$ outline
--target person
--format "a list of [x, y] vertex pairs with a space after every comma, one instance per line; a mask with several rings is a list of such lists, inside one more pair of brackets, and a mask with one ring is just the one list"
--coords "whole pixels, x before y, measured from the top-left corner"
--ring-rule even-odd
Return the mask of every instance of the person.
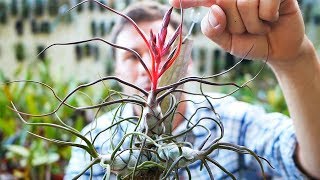
[[[208, 8], [208, 13], [201, 21], [201, 30], [207, 37], [226, 51], [236, 56], [242, 57], [253, 47], [247, 57], [251, 59], [268, 59], [268, 64], [276, 75], [284, 94], [290, 113], [291, 119], [279, 113], [266, 113], [261, 107], [238, 101], [231, 96], [218, 101], [214, 101], [213, 105], [220, 116], [225, 128], [224, 142], [229, 142], [247, 147], [268, 160], [275, 169], [270, 168], [264, 162], [266, 174], [271, 177], [279, 177], [286, 179], [320, 178], [320, 142], [318, 138], [320, 134], [320, 116], [318, 108], [320, 104], [320, 66], [316, 52], [311, 42], [305, 34], [302, 16], [296, 0], [276, 1], [262, 0], [180, 0], [183, 8], [203, 6]], [[261, 179], [260, 168], [256, 161], [250, 156], [227, 151], [221, 151], [212, 154], [213, 158], [239, 179], [248, 178]], [[150, 84], [146, 73], [136, 58], [126, 51], [115, 50], [116, 63], [115, 67], [116, 73], [119, 77], [147, 90]], [[152, 28], [156, 33], [161, 25], [161, 20], [164, 14], [163, 6], [153, 3], [148, 5], [137, 3], [124, 12], [129, 16], [147, 33]], [[114, 43], [137, 50], [146, 63], [148, 63], [149, 53], [143, 42], [131, 25], [124, 21], [119, 21], [114, 30]], [[88, 156], [79, 148], [73, 148], [70, 162], [66, 170], [65, 180], [71, 178], [83, 170], [84, 166], [89, 162]], [[99, 118], [92, 129], [92, 124], [83, 129], [84, 134], [90, 130], [94, 134], [109, 126], [113, 114], [107, 113]], [[116, 144], [123, 135], [124, 131], [117, 131], [116, 135], [107, 142], [106, 136], [97, 139], [95, 145], [99, 152], [107, 153], [109, 141]], [[210, 179], [206, 170], [199, 171], [200, 162], [196, 162], [189, 166], [193, 178]], [[216, 179], [225, 179], [229, 176], [211, 163], [210, 167]], [[196, 109], [195, 104], [186, 104], [181, 111], [186, 116], [190, 116]], [[206, 137], [201, 131], [193, 131], [193, 143], [197, 144]], [[101, 179], [105, 171], [98, 165], [93, 167], [93, 177]], [[136, 113], [131, 105], [125, 105], [122, 117], [129, 117]], [[178, 116], [173, 129], [177, 132], [182, 131], [184, 122]], [[171, 21], [168, 32], [172, 33], [178, 25]], [[171, 5], [177, 8], [181, 7], [178, 0], [170, 0]], [[212, 123], [205, 126], [213, 132], [219, 131]], [[207, 111], [201, 111], [195, 118], [212, 113]], [[123, 91], [130, 94], [135, 93], [132, 89], [124, 87]], [[89, 170], [81, 177], [85, 179], [90, 176]], [[187, 177], [186, 172], [182, 170], [179, 175]], [[130, 129], [129, 123], [121, 129]]]

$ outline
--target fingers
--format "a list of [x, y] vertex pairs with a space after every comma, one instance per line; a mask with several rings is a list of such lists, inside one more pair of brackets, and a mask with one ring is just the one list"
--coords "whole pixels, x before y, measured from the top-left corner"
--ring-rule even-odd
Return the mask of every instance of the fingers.
[[[247, 32], [254, 34], [264, 34], [268, 32], [270, 28], [267, 22], [274, 22], [278, 20], [279, 16], [279, 7], [282, 0], [181, 0], [182, 7], [185, 8], [203, 6], [209, 7], [214, 4], [220, 6], [226, 14], [228, 31], [233, 34], [241, 34]], [[180, 0], [169, 0], [171, 4], [175, 7], [180, 7]]]
[[278, 20], [279, 16], [279, 9], [281, 1], [282, 0], [260, 0], [259, 17], [261, 19], [270, 22], [274, 22]]
[[227, 18], [227, 26], [230, 33], [235, 34], [240, 34], [245, 32], [246, 30], [245, 26], [243, 22], [237, 7], [237, 0], [217, 0], [217, 5], [221, 7], [225, 13]]
[[[270, 31], [270, 27], [265, 23], [263, 22], [259, 16], [259, 9], [263, 9], [264, 7], [259, 6], [259, 1], [257, 0], [238, 0], [237, 2], [237, 6], [241, 16], [243, 22], [247, 32], [253, 34], [264, 34]], [[264, 11], [260, 10], [262, 11], [260, 12], [266, 12]], [[271, 4], [269, 3], [264, 3], [267, 4]]]
[[231, 41], [231, 34], [226, 30], [227, 26], [227, 21], [225, 12], [218, 5], [214, 5], [212, 6], [211, 6], [208, 13], [203, 19], [201, 22], [201, 29], [204, 35], [205, 35], [220, 46], [221, 47], [227, 51], [230, 51]]
[[[209, 7], [215, 3], [215, 0], [181, 0], [181, 4], [183, 8], [197, 7], [202, 6]], [[180, 0], [169, 0], [169, 2], [172, 6], [176, 8], [180, 8]]]

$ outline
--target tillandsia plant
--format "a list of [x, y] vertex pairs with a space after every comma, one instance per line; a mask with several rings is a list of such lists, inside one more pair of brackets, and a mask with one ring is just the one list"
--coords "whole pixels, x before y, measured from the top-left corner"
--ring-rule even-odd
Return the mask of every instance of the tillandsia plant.
[[[190, 178], [191, 176], [188, 166], [199, 160], [213, 180], [214, 175], [207, 163], [214, 164], [232, 178], [236, 177], [210, 156], [213, 152], [222, 149], [233, 151], [244, 154], [250, 154], [257, 160], [263, 174], [264, 171], [261, 160], [266, 160], [245, 147], [220, 141], [224, 135], [223, 125], [211, 102], [218, 97], [212, 97], [202, 91], [202, 85], [219, 86], [233, 86], [237, 88], [231, 94], [243, 87], [251, 80], [241, 85], [233, 83], [218, 83], [210, 81], [211, 78], [225, 74], [241, 62], [221, 73], [205, 77], [190, 76], [184, 78], [191, 50], [191, 41], [182, 34], [183, 20], [183, 11], [181, 7], [181, 22], [171, 37], [167, 38], [167, 32], [173, 7], [169, 9], [164, 16], [160, 32], [154, 33], [151, 29], [148, 37], [137, 24], [125, 14], [119, 12], [96, 0], [85, 0], [70, 9], [71, 10], [89, 1], [94, 2], [106, 9], [125, 18], [135, 29], [141, 37], [148, 48], [151, 59], [151, 68], [147, 67], [140, 54], [132, 49], [121, 46], [100, 38], [94, 38], [76, 42], [52, 44], [45, 49], [58, 45], [70, 45], [95, 41], [101, 41], [113, 47], [128, 51], [137, 58], [145, 70], [151, 83], [150, 92], [115, 76], [103, 77], [90, 83], [78, 86], [63, 98], [59, 97], [49, 85], [35, 81], [27, 81], [31, 83], [36, 83], [50, 90], [59, 102], [58, 106], [51, 112], [43, 114], [31, 114], [19, 111], [12, 101], [12, 108], [26, 125], [57, 128], [78, 137], [82, 143], [67, 142], [57, 139], [52, 139], [30, 132], [30, 134], [45, 140], [62, 145], [73, 146], [83, 149], [90, 155], [92, 160], [74, 179], [79, 178], [95, 164], [99, 164], [106, 169], [105, 178], [109, 178], [111, 172], [124, 179], [133, 178], [143, 178], [154, 177], [164, 179], [171, 177], [179, 179], [178, 169], [186, 169]], [[62, 105], [77, 110], [96, 109], [98, 113], [103, 108], [116, 105], [115, 112], [122, 111], [124, 104], [134, 104], [142, 107], [139, 116], [129, 117], [113, 117], [109, 126], [99, 133], [93, 133], [94, 127], [85, 135], [67, 124], [56, 115]], [[128, 94], [110, 91], [107, 97], [97, 104], [81, 107], [75, 107], [67, 103], [68, 99], [78, 91], [96, 84], [114, 80], [125, 86], [128, 86], [140, 92], [140, 94]], [[200, 107], [190, 116], [194, 117], [200, 110], [205, 109], [213, 113], [216, 117], [199, 117], [195, 123], [178, 111], [178, 107], [187, 102], [195, 104], [199, 103], [187, 98], [179, 100], [179, 95], [200, 96], [206, 106]], [[132, 124], [133, 128], [125, 133], [116, 145], [111, 143], [111, 152], [106, 154], [100, 153], [95, 146], [98, 137], [104, 132], [110, 131], [110, 137], [104, 137], [107, 142], [114, 137], [116, 132], [115, 127], [119, 127], [123, 123]], [[199, 147], [194, 147], [192, 143], [186, 141], [187, 134], [196, 128], [202, 128], [207, 132], [207, 136]], [[60, 124], [44, 123], [30, 123], [23, 118], [27, 116], [38, 117], [50, 116], [55, 114]], [[172, 134], [172, 123], [176, 114], [180, 114], [187, 123], [186, 129], [177, 134]], [[219, 135], [213, 139], [214, 135], [208, 128], [200, 123], [205, 120], [216, 124], [220, 131]], [[200, 85], [200, 93], [188, 92], [180, 87], [187, 83], [195, 83]], [[129, 140], [129, 146], [123, 149], [123, 144]], [[8, 82], [16, 83], [21, 81]], [[217, 98], [222, 98], [229, 95]]]

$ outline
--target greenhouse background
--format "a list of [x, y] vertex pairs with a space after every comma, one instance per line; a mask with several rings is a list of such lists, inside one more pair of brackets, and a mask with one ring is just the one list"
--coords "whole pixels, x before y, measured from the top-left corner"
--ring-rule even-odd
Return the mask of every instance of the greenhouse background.
[[[81, 83], [85, 83], [113, 73], [113, 61], [110, 55], [110, 49], [104, 44], [96, 42], [67, 46], [55, 46], [38, 55], [44, 48], [54, 43], [61, 43], [85, 40], [94, 37], [102, 37], [107, 38], [114, 23], [114, 15], [92, 2], [84, 4], [65, 14], [68, 9], [82, 0], [0, 0], [0, 82], [23, 79], [38, 80], [52, 86], [61, 97]], [[22, 83], [17, 85], [0, 85], [0, 179], [13, 175], [17, 177], [30, 177], [31, 179], [60, 178], [70, 155], [70, 148], [51, 144], [30, 136], [27, 131], [35, 131], [50, 137], [58, 137], [65, 140], [74, 140], [74, 137], [63, 134], [53, 129], [34, 129], [23, 125], [17, 118], [16, 114], [7, 107], [12, 99], [22, 111], [36, 114], [50, 110], [57, 105], [56, 99], [51, 98], [50, 91], [35, 85]], [[193, 45], [192, 57], [194, 64], [194, 72], [200, 75], [207, 75], [220, 72], [234, 65], [239, 59], [223, 51], [212, 43], [201, 34], [199, 22], [197, 23], [192, 33]], [[261, 104], [269, 111], [275, 111], [288, 114], [282, 93], [270, 69], [265, 68], [259, 76], [249, 85], [251, 89], [243, 89], [235, 95], [238, 99]], [[306, 25], [306, 31], [320, 54], [320, 0], [299, 0]], [[262, 66], [262, 62], [243, 61], [235, 70], [214, 80], [223, 82], [228, 81], [242, 83], [253, 77]], [[64, 107], [59, 113], [59, 117], [77, 129], [81, 128], [92, 119], [92, 112], [78, 111], [74, 112]], [[94, 101], [86, 96], [98, 99], [104, 96], [106, 87], [97, 87], [101, 89], [85, 89], [85, 95], [80, 94], [70, 99], [69, 103], [77, 106]], [[120, 11], [129, 4], [138, 0], [100, 0], [100, 1]], [[193, 9], [187, 11], [186, 22], [187, 28], [194, 21], [205, 14], [205, 9]], [[222, 87], [213, 90], [228, 93], [230, 89]], [[114, 84], [107, 84], [104, 86], [119, 88]], [[44, 118], [45, 123], [56, 119]], [[162, 0], [165, 4], [167, 0]]]

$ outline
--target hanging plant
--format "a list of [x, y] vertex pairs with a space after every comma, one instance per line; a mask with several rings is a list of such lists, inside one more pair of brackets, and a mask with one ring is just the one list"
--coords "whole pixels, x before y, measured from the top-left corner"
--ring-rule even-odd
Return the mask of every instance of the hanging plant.
[[113, 19], [111, 22], [110, 20], [107, 30], [107, 32], [110, 33], [112, 29], [115, 24], [115, 22]]
[[[83, 5], [79, 5], [76, 10], [78, 11], [76, 12], [80, 12], [79, 13], [83, 11]], [[81, 0], [77, 0], [77, 5], [80, 1], [81, 3]]]
[[104, 21], [103, 20], [100, 24], [100, 33], [101, 37], [104, 37], [105, 36], [107, 32], [106, 27], [106, 25]]
[[15, 47], [15, 56], [17, 61], [19, 62], [23, 62], [25, 58], [25, 48], [23, 43], [20, 42], [16, 44]]
[[37, 23], [36, 19], [31, 19], [30, 23], [31, 25], [31, 30], [33, 34], [37, 34], [39, 31], [38, 23]]
[[95, 20], [94, 19], [91, 23], [91, 33], [93, 37], [97, 36], [97, 24]]
[[8, 18], [8, 16], [6, 12], [0, 12], [0, 23], [4, 25], [7, 24]]
[[42, 0], [36, 0], [35, 3], [35, 15], [38, 16], [43, 16], [44, 14], [44, 1]]
[[[42, 60], [43, 61], [44, 61], [46, 57], [46, 53], [41, 51], [45, 50], [43, 49], [45, 49], [45, 46], [41, 45], [38, 45], [37, 48], [37, 54], [39, 54], [38, 59]], [[39, 52], [43, 52], [41, 53]]]
[[6, 24], [8, 19], [7, 10], [7, 6], [5, 2], [0, 2], [0, 23], [2, 24]]
[[225, 63], [226, 61], [224, 68], [224, 69], [228, 69], [232, 67], [236, 63], [235, 58], [234, 56], [229, 53], [226, 53], [225, 56]]
[[313, 21], [316, 26], [320, 26], [320, 14], [318, 14], [313, 17]]
[[85, 53], [85, 54], [87, 57], [92, 55], [92, 45], [88, 43], [87, 44], [86, 43], [84, 47]]
[[19, 20], [16, 21], [15, 26], [16, 32], [19, 36], [23, 35], [24, 30], [24, 26], [23, 21], [19, 19]]
[[25, 19], [29, 18], [31, 13], [31, 5], [29, 0], [23, 0], [22, 3], [22, 18]]
[[221, 63], [222, 63], [221, 60], [221, 51], [218, 49], [214, 49], [213, 52], [213, 65], [212, 69], [214, 73], [217, 73], [221, 71], [222, 70]]
[[19, 10], [18, 9], [18, 5], [17, 0], [11, 0], [10, 7], [11, 14], [12, 16], [16, 16], [17, 15]]
[[97, 45], [93, 47], [93, 54], [95, 61], [98, 61], [100, 57], [99, 51], [99, 47]]
[[[103, 0], [98, 1], [102, 4], [106, 5], [106, 2], [107, 1]], [[100, 7], [100, 11], [103, 12], [106, 10], [102, 7], [104, 6], [98, 6]]]
[[89, 10], [92, 11], [95, 9], [95, 3], [93, 1], [89, 1]]
[[58, 14], [59, 5], [59, 1], [57, 0], [49, 0], [48, 3], [48, 11], [50, 16], [57, 16]]
[[114, 61], [113, 61], [110, 59], [109, 58], [106, 62], [106, 67], [105, 65], [106, 69], [106, 75], [111, 76], [113, 73], [114, 75], [114, 72], [115, 68], [114, 70], [115, 65]]
[[205, 65], [206, 61], [206, 57], [207, 51], [206, 49], [202, 47], [202, 48], [199, 49], [199, 61], [200, 59], [199, 64], [199, 72], [200, 74], [204, 74], [206, 69], [206, 63]]
[[83, 55], [82, 46], [80, 45], [76, 45], [75, 48], [76, 59], [77, 61], [81, 61]]
[[52, 29], [51, 23], [48, 21], [44, 21], [41, 23], [40, 32], [42, 33], [46, 33], [47, 34], [51, 33]]

